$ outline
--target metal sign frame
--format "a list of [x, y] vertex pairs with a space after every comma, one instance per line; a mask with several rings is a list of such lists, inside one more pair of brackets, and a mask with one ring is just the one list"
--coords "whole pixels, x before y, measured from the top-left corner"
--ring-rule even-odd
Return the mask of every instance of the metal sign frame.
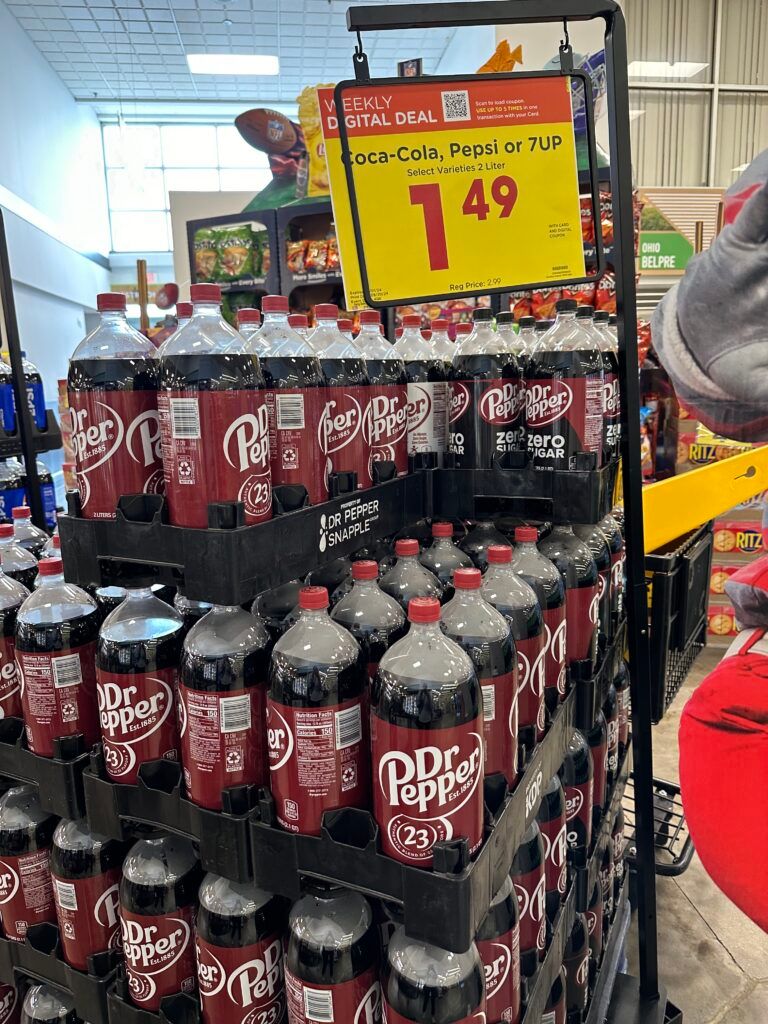
[[[373, 79], [367, 77], [367, 60], [363, 72], [358, 72], [358, 78], [339, 82], [334, 89], [334, 101], [347, 183], [363, 292], [366, 300], [372, 308], [382, 309], [397, 305], [405, 305], [456, 298], [456, 292], [438, 293], [422, 296], [407, 296], [374, 301], [370, 288], [352, 164], [350, 158], [349, 137], [343, 111], [343, 96], [346, 91], [363, 87], [388, 87], [404, 89], [414, 85], [466, 82], [469, 78], [475, 81], [488, 81], [571, 77], [581, 81], [585, 100], [587, 147], [589, 159], [589, 191], [595, 225], [600, 225], [599, 188], [592, 85], [589, 75], [580, 69], [567, 69], [524, 73], [516, 72], [493, 74], [381, 78]], [[541, 282], [506, 283], [502, 286], [464, 294], [499, 295], [521, 290], [548, 289], [580, 284], [595, 284], [605, 271], [604, 248], [600, 231], [595, 231], [597, 267], [594, 274], [573, 278], [565, 278]], [[352, 8], [350, 12], [365, 9]], [[572, 121], [575, 141], [576, 132]], [[578, 188], [578, 166], [576, 170]]]
[[656, 908], [650, 659], [644, 552], [637, 342], [633, 204], [626, 21], [617, 0], [462, 0], [439, 4], [388, 4], [347, 9], [347, 26], [361, 41], [354, 60], [364, 69], [366, 62], [361, 40], [361, 32], [440, 27], [552, 23], [562, 23], [567, 33], [567, 21], [604, 20], [609, 135], [610, 177], [614, 216], [614, 260], [618, 319], [622, 438], [621, 443], [623, 486], [626, 520], [628, 637], [631, 673], [632, 739], [635, 777], [637, 872], [637, 912], [640, 974], [637, 1003], [621, 1007], [627, 1024], [654, 1024], [665, 1020], [666, 998], [659, 980]]

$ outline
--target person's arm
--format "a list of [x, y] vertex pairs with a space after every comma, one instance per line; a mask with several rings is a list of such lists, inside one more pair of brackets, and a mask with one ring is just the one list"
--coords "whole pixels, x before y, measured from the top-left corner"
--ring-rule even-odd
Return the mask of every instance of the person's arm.
[[725, 227], [709, 249], [691, 261], [682, 280], [668, 292], [652, 316], [653, 345], [681, 400], [708, 427], [721, 435], [754, 442], [768, 440], [768, 181], [747, 202], [734, 224]]

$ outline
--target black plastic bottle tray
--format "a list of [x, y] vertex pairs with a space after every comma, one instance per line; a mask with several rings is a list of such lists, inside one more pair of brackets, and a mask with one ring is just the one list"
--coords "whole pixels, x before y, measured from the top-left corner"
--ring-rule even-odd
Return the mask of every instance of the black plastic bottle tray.
[[14, 780], [32, 783], [38, 786], [40, 802], [44, 810], [62, 817], [73, 819], [82, 817], [84, 810], [83, 772], [89, 760], [88, 752], [83, 752], [83, 744], [81, 735], [56, 739], [53, 743], [59, 755], [52, 758], [42, 757], [33, 753], [27, 748], [23, 720], [10, 717], [0, 720], [0, 774]]
[[78, 1016], [81, 1020], [95, 1023], [107, 1020], [107, 997], [109, 988], [114, 982], [117, 963], [117, 954], [113, 952], [101, 953], [91, 957], [88, 972], [76, 970], [65, 963], [61, 956], [58, 927], [50, 923], [43, 923], [30, 927], [25, 943], [18, 943], [0, 937], [0, 978], [7, 983], [15, 983], [16, 977], [22, 976], [41, 982], [48, 982], [72, 995]]
[[275, 809], [268, 795], [252, 817], [251, 844], [254, 881], [262, 888], [295, 899], [301, 894], [303, 876], [334, 882], [403, 904], [405, 929], [409, 935], [458, 952], [469, 948], [493, 896], [501, 886], [523, 834], [535, 816], [543, 787], [561, 765], [572, 730], [575, 696], [573, 691], [554, 715], [548, 734], [535, 750], [511, 797], [500, 800], [481, 851], [473, 862], [467, 863], [453, 843], [447, 851], [435, 850], [435, 870], [428, 871], [403, 864], [379, 852], [377, 827], [369, 812], [351, 809], [328, 813], [320, 836], [293, 835], [278, 828], [273, 822]]
[[92, 757], [92, 762], [83, 775], [88, 823], [90, 829], [115, 838], [127, 838], [148, 832], [145, 826], [158, 830], [169, 831], [186, 836], [198, 844], [202, 867], [236, 881], [247, 881], [251, 877], [249, 824], [248, 815], [253, 793], [252, 787], [241, 787], [223, 792], [226, 810], [219, 812], [199, 807], [182, 797], [181, 766], [176, 762], [158, 760], [141, 765], [137, 784], [117, 784], [105, 778], [101, 753], [97, 750]]

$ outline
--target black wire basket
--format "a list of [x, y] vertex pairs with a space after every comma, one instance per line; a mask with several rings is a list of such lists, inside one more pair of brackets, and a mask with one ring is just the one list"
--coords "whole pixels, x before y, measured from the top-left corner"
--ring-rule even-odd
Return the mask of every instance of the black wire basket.
[[[679, 786], [673, 783], [654, 778], [654, 822], [656, 871], [658, 875], [674, 877], [682, 874], [689, 867], [694, 851], [694, 846], [687, 827]], [[627, 782], [623, 803], [627, 849], [627, 860], [632, 864], [636, 858], [634, 841], [636, 826], [634, 784], [634, 777], [632, 773]]]
[[687, 675], [706, 643], [708, 592], [713, 552], [713, 526], [710, 522], [656, 552], [645, 555], [646, 577], [650, 586], [650, 636], [652, 717], [655, 723], [659, 722], [679, 691]]

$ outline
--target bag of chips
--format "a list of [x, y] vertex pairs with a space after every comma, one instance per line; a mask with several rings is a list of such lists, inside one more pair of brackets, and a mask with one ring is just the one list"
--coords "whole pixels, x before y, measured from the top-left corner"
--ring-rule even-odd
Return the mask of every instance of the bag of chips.
[[304, 260], [304, 267], [307, 272], [325, 272], [327, 265], [327, 240], [309, 240], [306, 244], [306, 250]]
[[326, 266], [327, 273], [338, 273], [340, 270], [340, 262], [338, 244], [337, 238], [335, 236], [328, 239], [327, 243]]
[[[269, 267], [269, 238], [267, 230], [258, 230], [252, 232], [253, 251], [253, 272], [255, 277], [265, 277]], [[267, 255], [267, 268], [264, 267], [264, 261], [265, 251]]]
[[223, 227], [217, 231], [218, 279], [224, 281], [236, 280], [245, 277], [253, 276], [254, 271], [253, 262], [253, 245], [252, 230], [250, 224], [242, 224]]
[[287, 266], [290, 272], [296, 274], [304, 273], [305, 267], [305, 256], [307, 244], [306, 240], [298, 241], [286, 241], [286, 260]]
[[217, 250], [217, 232], [210, 228], [200, 228], [195, 233], [193, 241], [194, 263], [194, 278], [196, 282], [209, 282], [215, 280], [218, 255]]

